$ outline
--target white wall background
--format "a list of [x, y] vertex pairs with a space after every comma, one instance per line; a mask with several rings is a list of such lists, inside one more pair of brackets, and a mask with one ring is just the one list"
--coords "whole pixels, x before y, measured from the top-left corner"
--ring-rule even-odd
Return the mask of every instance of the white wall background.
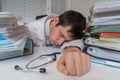
[[52, 13], [59, 14], [63, 13], [66, 9], [66, 0], [0, 0], [0, 11], [5, 12], [11, 12], [17, 15], [18, 16], [20, 16], [21, 20], [25, 23], [31, 22], [35, 20], [36, 16], [41, 15], [50, 14]]
[[39, 15], [51, 13], [61, 14], [62, 13], [66, 10], [75, 10], [81, 13], [87, 18], [89, 15], [89, 10], [92, 5], [97, 2], [108, 1], [112, 1], [110, 0], [0, 0], [0, 11], [9, 11], [14, 13], [22, 17], [23, 21], [25, 22], [29, 22], [35, 20], [35, 17]]

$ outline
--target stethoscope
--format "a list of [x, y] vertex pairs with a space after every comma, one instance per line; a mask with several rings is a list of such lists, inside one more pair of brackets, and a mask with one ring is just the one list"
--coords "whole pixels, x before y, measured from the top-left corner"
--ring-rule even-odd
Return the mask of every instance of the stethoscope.
[[[59, 52], [53, 52], [55, 53], [41, 55], [34, 59], [33, 59], [26, 64], [25, 68], [21, 68], [19, 65], [15, 65], [14, 69], [15, 67], [15, 70], [19, 71], [20, 69], [20, 71], [29, 72], [34, 72], [45, 73], [46, 72], [46, 68], [43, 68], [41, 67], [47, 64], [51, 63], [57, 60], [57, 55], [61, 53]], [[39, 60], [46, 59], [46, 57], [48, 61], [44, 62], [41, 64], [33, 66], [30, 66], [32, 63], [39, 59]], [[38, 68], [40, 69], [37, 69]]]

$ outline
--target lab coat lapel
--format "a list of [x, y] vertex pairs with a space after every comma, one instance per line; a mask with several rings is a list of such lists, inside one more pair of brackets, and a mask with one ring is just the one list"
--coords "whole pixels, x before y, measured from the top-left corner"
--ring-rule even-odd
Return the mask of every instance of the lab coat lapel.
[[39, 20], [38, 21], [36, 25], [37, 26], [36, 30], [37, 28], [36, 32], [36, 36], [37, 34], [38, 39], [43, 40], [45, 40], [45, 26], [46, 18], [46, 17]]

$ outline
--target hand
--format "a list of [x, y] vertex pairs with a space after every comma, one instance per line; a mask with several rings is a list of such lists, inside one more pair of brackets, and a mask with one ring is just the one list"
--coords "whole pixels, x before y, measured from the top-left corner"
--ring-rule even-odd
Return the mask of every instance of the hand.
[[75, 47], [70, 47], [66, 49], [63, 54], [58, 61], [57, 65], [58, 71], [59, 71], [66, 75], [79, 76], [81, 76], [88, 72], [89, 72], [90, 68], [90, 56], [86, 54], [81, 52], [79, 48]]

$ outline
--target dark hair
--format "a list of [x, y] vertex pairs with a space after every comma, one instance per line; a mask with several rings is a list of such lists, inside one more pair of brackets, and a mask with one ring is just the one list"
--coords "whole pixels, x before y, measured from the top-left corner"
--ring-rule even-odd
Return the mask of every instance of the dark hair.
[[80, 13], [76, 11], [70, 10], [65, 12], [59, 16], [59, 23], [55, 26], [59, 25], [66, 26], [66, 25], [70, 25], [72, 27], [70, 31], [72, 34], [71, 38], [72, 37], [75, 39], [81, 39], [83, 36], [84, 35], [83, 30], [85, 29], [86, 25], [86, 18]]

